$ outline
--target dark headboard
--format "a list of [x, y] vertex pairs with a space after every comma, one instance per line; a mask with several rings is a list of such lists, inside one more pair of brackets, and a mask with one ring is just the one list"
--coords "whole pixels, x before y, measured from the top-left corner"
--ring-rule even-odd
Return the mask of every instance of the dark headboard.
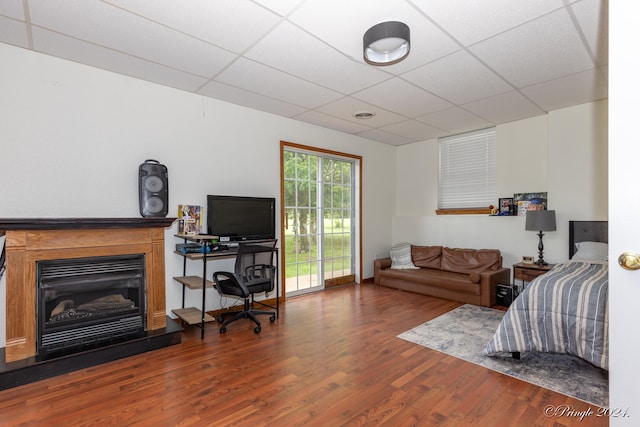
[[569, 259], [571, 259], [576, 250], [575, 243], [586, 241], [588, 241], [608, 243], [608, 221], [569, 221]]

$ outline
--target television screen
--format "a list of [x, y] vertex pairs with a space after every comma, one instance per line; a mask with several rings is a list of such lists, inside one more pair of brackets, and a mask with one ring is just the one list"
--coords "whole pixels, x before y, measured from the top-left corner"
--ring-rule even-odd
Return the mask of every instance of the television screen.
[[275, 198], [207, 195], [207, 232], [211, 235], [219, 236], [221, 241], [236, 241], [270, 239], [275, 238]]

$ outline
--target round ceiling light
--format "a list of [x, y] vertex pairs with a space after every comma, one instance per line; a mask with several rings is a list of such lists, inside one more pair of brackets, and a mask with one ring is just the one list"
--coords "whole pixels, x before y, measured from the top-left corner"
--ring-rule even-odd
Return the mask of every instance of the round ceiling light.
[[363, 39], [363, 55], [366, 62], [372, 65], [382, 66], [395, 64], [401, 61], [408, 56], [410, 49], [410, 30], [408, 26], [402, 22], [392, 21], [388, 21], [377, 24], [365, 32]]

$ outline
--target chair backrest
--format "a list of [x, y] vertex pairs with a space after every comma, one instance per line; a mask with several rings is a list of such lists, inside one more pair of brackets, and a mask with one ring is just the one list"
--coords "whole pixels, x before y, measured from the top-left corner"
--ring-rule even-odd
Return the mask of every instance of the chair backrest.
[[[239, 281], [241, 280], [250, 287], [260, 284], [260, 288], [258, 292], [273, 290], [275, 269], [274, 264], [274, 256], [277, 239], [264, 241], [241, 243], [239, 245], [236, 259], [234, 272]], [[271, 285], [265, 287], [268, 282]]]

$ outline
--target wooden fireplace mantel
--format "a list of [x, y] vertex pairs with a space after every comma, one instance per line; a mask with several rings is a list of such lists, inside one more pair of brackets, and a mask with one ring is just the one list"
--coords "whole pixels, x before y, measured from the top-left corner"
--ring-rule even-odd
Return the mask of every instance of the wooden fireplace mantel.
[[170, 227], [177, 218], [42, 218], [0, 219], [0, 235], [6, 234], [6, 338], [5, 361], [10, 362], [24, 359], [36, 355], [37, 327], [36, 322], [36, 262], [43, 260], [125, 255], [130, 254], [144, 254], [146, 265], [146, 330], [154, 330], [166, 327], [166, 311], [164, 249], [164, 229]]
[[125, 218], [116, 217], [112, 218], [22, 218], [0, 219], [0, 232], [10, 230], [44, 230], [85, 229], [91, 229], [102, 228], [106, 229], [123, 228], [149, 228], [160, 227], [164, 228], [169, 227], [175, 222], [176, 218], [155, 217], [139, 218]]

